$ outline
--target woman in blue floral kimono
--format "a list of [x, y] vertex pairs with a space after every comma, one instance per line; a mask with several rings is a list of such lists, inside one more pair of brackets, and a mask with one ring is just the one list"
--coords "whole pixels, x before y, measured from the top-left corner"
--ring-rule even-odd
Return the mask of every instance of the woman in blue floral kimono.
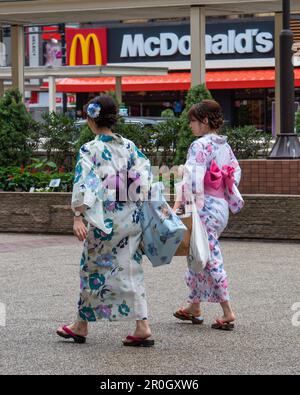
[[[132, 142], [111, 131], [117, 120], [117, 106], [111, 97], [103, 95], [92, 100], [86, 107], [88, 125], [96, 136], [94, 140], [81, 147], [76, 167], [72, 199], [72, 208], [74, 212], [74, 233], [84, 245], [80, 266], [80, 294], [77, 319], [73, 324], [60, 327], [57, 331], [58, 336], [70, 338], [79, 343], [85, 343], [88, 332], [88, 323], [102, 319], [115, 320], [122, 318], [131, 318], [136, 320], [136, 329], [132, 336], [128, 336], [122, 341], [125, 346], [152, 346], [154, 342], [148, 322], [148, 316], [142, 264], [142, 253], [139, 247], [142, 233], [139, 218], [139, 210], [142, 198], [148, 192], [151, 181], [151, 170], [149, 161]], [[83, 217], [88, 223], [87, 229]]]
[[189, 112], [190, 125], [194, 135], [200, 138], [193, 142], [188, 153], [187, 161], [184, 167], [183, 181], [180, 188], [181, 192], [174, 207], [175, 212], [183, 203], [195, 197], [199, 215], [208, 235], [209, 246], [211, 251], [211, 257], [202, 273], [195, 273], [189, 265], [186, 274], [186, 282], [190, 291], [187, 308], [180, 308], [174, 315], [178, 319], [191, 321], [195, 324], [201, 324], [203, 320], [200, 307], [201, 302], [220, 303], [224, 314], [211, 326], [215, 329], [231, 330], [234, 326], [235, 315], [230, 306], [227, 275], [224, 269], [223, 260], [218, 239], [228, 223], [229, 209], [235, 214], [242, 209], [244, 202], [237, 188], [241, 177], [241, 169], [225, 137], [218, 135], [218, 129], [223, 125], [223, 116], [221, 107], [217, 102], [210, 100], [206, 100], [192, 107]]

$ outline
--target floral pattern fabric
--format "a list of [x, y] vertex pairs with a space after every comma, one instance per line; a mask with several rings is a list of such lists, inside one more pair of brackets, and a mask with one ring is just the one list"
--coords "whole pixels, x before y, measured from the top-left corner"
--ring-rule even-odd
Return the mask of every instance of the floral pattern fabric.
[[[187, 301], [191, 303], [207, 302], [218, 303], [229, 301], [228, 281], [226, 272], [224, 268], [223, 260], [219, 240], [221, 234], [228, 224], [229, 214], [229, 207], [233, 212], [237, 212], [242, 209], [244, 202], [237, 188], [241, 178], [241, 169], [225, 137], [212, 134], [208, 134], [194, 142], [190, 147], [186, 164], [183, 182], [183, 200], [189, 200], [191, 192], [196, 195], [198, 212], [202, 222], [206, 228], [209, 240], [212, 257], [203, 272], [196, 273], [188, 267], [185, 277], [187, 286], [191, 290]], [[205, 194], [204, 178], [207, 170], [210, 169], [213, 161], [217, 164], [220, 169], [224, 166], [230, 166], [234, 168], [234, 187], [231, 192], [225, 191], [225, 199]]]
[[85, 204], [89, 207], [85, 212], [85, 217], [88, 222], [88, 233], [85, 241], [80, 264], [80, 296], [78, 304], [78, 321], [94, 321], [101, 319], [116, 320], [122, 318], [132, 318], [138, 320], [148, 319], [147, 306], [142, 263], [142, 253], [139, 247], [142, 235], [140, 220], [140, 200], [134, 201], [130, 200], [122, 202], [115, 200], [111, 190], [105, 184], [106, 176], [113, 171], [123, 171], [125, 166], [127, 171], [133, 171], [140, 176], [142, 186], [146, 188], [151, 180], [150, 162], [135, 146], [130, 140], [125, 139], [118, 135], [112, 136], [100, 135], [90, 142], [81, 147], [76, 168], [72, 200], [72, 210]]
[[152, 264], [155, 267], [167, 264], [170, 264], [175, 253], [184, 237], [187, 228], [185, 227], [166, 201], [163, 195], [163, 189], [161, 183], [156, 183], [152, 185], [151, 195], [151, 199], [143, 204], [140, 214], [140, 219], [143, 232], [143, 246], [145, 253]]

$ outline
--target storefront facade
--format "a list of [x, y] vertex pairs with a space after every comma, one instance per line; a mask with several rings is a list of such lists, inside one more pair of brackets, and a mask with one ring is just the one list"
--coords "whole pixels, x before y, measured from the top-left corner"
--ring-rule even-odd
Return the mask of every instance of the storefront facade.
[[[156, 78], [146, 77], [133, 77], [123, 78], [123, 101], [132, 116], [160, 116], [164, 109], [171, 108], [179, 115], [183, 109], [185, 96], [190, 86], [191, 50], [190, 25], [187, 20], [175, 23], [130, 25], [122, 24], [113, 27], [102, 24], [88, 24], [66, 29], [66, 65], [95, 65], [162, 66], [169, 68], [169, 76]], [[232, 125], [253, 124], [259, 129], [271, 131], [272, 127], [275, 80], [275, 24], [273, 18], [240, 19], [236, 20], [224, 19], [214, 20], [207, 17], [206, 32], [206, 54], [207, 86], [216, 100], [223, 106], [227, 123]], [[57, 93], [66, 93], [77, 94], [76, 109], [81, 110], [84, 103], [91, 97], [101, 92], [114, 89], [115, 85], [114, 78], [100, 78], [88, 79], [65, 79], [57, 82]], [[61, 63], [60, 48], [61, 35], [43, 33], [42, 62], [48, 65]], [[300, 101], [300, 76], [296, 68], [296, 101]], [[32, 94], [36, 101], [30, 105], [39, 106], [39, 95], [45, 101], [45, 93]], [[44, 91], [48, 90], [45, 84]]]
[[[208, 19], [206, 27], [206, 56], [207, 86], [216, 100], [223, 106], [227, 123], [231, 125], [251, 124], [262, 130], [272, 132], [272, 126], [275, 96], [275, 24], [273, 18], [229, 20], [228, 19], [212, 20]], [[131, 116], [160, 116], [163, 110], [171, 107], [177, 115], [184, 109], [185, 96], [190, 84], [189, 76], [191, 64], [190, 59], [191, 50], [190, 33], [190, 26], [188, 22], [181, 22], [175, 24], [127, 26], [123, 26], [106, 29], [107, 45], [102, 51], [109, 65], [148, 66], [167, 66], [174, 81], [169, 81], [167, 77], [157, 78], [146, 77], [143, 81], [123, 80], [123, 101], [128, 109]], [[78, 79], [78, 108], [94, 94], [97, 87], [97, 79], [90, 82], [90, 88]], [[58, 90], [64, 91], [64, 87], [68, 85], [68, 80], [58, 83]], [[106, 85], [99, 84], [99, 92], [109, 88], [109, 81]], [[296, 99], [300, 101], [300, 91], [296, 88]], [[104, 27], [91, 27], [96, 31]], [[296, 78], [296, 83], [300, 88], [300, 81]], [[67, 56], [70, 62], [70, 49]], [[77, 87], [67, 89], [74, 91]], [[87, 34], [92, 34], [88, 29]]]

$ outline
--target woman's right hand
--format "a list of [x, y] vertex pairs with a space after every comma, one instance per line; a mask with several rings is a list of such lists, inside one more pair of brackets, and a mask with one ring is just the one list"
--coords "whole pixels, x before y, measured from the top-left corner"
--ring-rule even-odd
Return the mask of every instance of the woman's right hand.
[[84, 223], [82, 217], [74, 217], [74, 221], [73, 230], [74, 234], [78, 239], [81, 242], [85, 240], [87, 236], [87, 228]]

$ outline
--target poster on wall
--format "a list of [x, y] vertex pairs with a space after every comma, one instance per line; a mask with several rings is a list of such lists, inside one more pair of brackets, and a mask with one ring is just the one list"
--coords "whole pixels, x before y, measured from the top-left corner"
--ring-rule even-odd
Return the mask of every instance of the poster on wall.
[[44, 32], [42, 36], [43, 40], [43, 52], [44, 56], [43, 65], [48, 66], [57, 67], [62, 66], [62, 52], [61, 35], [57, 32], [58, 28], [57, 26], [47, 26], [42, 28]]

